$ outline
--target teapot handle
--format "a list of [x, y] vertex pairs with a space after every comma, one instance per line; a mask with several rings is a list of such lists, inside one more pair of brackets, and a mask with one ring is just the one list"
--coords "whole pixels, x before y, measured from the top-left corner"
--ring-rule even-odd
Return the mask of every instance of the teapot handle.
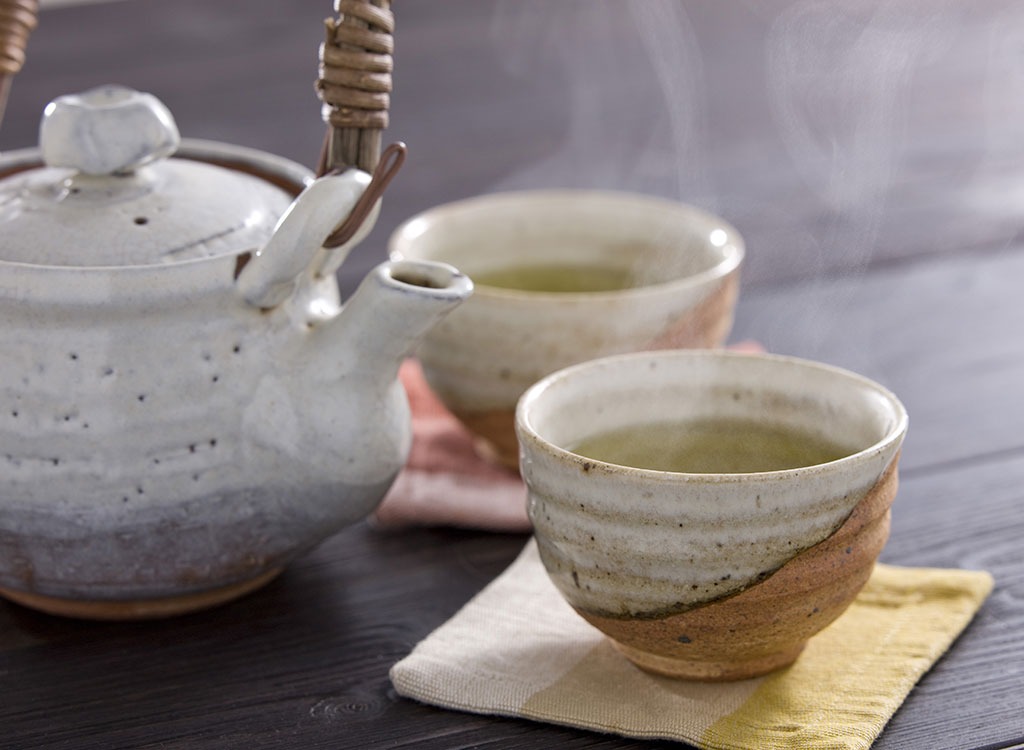
[[[321, 277], [337, 270], [351, 244], [353, 239], [373, 212], [379, 209], [379, 200], [398, 171], [404, 163], [407, 155], [407, 146], [402, 142], [395, 142], [386, 147], [381, 154], [372, 174], [370, 183], [348, 216], [323, 243], [323, 247], [332, 249], [342, 247], [342, 251], [333, 253], [332, 258], [338, 261], [320, 268], [316, 274]], [[326, 141], [318, 176], [328, 173], [334, 174], [344, 170], [337, 169], [325, 171], [326, 160]], [[377, 220], [375, 213], [371, 221]]]
[[[293, 294], [304, 270], [313, 281], [335, 273], [351, 249], [369, 234], [379, 216], [381, 195], [404, 162], [407, 151], [405, 144], [398, 141], [385, 149], [372, 176], [356, 169], [330, 172], [319, 177], [298, 196], [282, 217], [266, 246], [252, 256], [236, 276], [236, 285], [249, 304], [265, 309], [278, 306]], [[345, 217], [341, 222], [336, 221], [339, 214]]]
[[339, 174], [330, 174], [317, 178], [300, 193], [282, 216], [265, 246], [252, 254], [236, 276], [236, 289], [249, 304], [264, 309], [276, 307], [291, 297], [304, 273], [316, 275], [329, 264], [336, 268], [350, 249], [369, 233], [379, 212], [379, 202], [353, 236], [344, 244], [332, 250], [323, 249], [323, 242], [351, 212], [370, 184], [371, 176], [359, 170], [351, 169]]

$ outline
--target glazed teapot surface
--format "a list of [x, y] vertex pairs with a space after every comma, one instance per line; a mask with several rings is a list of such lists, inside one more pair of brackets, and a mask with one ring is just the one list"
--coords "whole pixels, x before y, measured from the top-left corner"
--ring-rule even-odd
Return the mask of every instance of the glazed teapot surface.
[[408, 407], [396, 370], [423, 333], [471, 292], [470, 281], [448, 265], [424, 263], [384, 263], [373, 270], [343, 306], [332, 271], [371, 227], [375, 212], [352, 240], [330, 252], [320, 245], [361, 198], [372, 178], [358, 169], [314, 180], [307, 170], [279, 157], [213, 142], [179, 141], [170, 113], [151, 97], [109, 86], [52, 103], [43, 119], [40, 148], [0, 157], [0, 387], [0, 594], [43, 610], [85, 617], [155, 616], [190, 610], [235, 597], [271, 578], [284, 564], [376, 507], [405, 461], [411, 440]]

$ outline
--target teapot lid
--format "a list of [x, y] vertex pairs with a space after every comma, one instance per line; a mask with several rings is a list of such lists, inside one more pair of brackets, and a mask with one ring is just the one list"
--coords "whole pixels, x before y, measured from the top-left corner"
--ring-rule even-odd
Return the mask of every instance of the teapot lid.
[[103, 86], [83, 93], [57, 98], [46, 107], [41, 123], [39, 149], [45, 166], [16, 172], [0, 182], [0, 260], [38, 265], [94, 267], [157, 265], [238, 253], [261, 248], [294, 197], [287, 190], [255, 175], [187, 158], [171, 158], [181, 143], [172, 114], [156, 97], [119, 86]]

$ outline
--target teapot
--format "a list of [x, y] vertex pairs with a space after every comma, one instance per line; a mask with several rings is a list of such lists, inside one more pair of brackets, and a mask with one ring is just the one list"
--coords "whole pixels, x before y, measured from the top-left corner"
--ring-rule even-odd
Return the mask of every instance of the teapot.
[[271, 154], [217, 142], [181, 139], [171, 114], [154, 96], [108, 85], [50, 102], [42, 118], [39, 147], [0, 155], [0, 573], [0, 596], [40, 610], [75, 617], [117, 619], [167, 616], [219, 604], [262, 586], [294, 559], [375, 509], [406, 460], [412, 438], [408, 402], [396, 373], [421, 336], [472, 292], [472, 281], [449, 265], [430, 262], [384, 262], [369, 273], [343, 305], [334, 273], [348, 251], [368, 233], [379, 212], [379, 200], [354, 236], [331, 251], [323, 241], [365, 196], [372, 176], [356, 168], [315, 178], [305, 167]]

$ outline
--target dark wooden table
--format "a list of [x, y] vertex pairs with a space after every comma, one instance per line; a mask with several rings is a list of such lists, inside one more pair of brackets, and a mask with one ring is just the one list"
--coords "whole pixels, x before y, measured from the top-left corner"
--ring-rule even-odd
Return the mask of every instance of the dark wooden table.
[[[635, 190], [677, 197], [718, 212], [741, 229], [750, 247], [734, 338], [757, 338], [772, 350], [836, 363], [876, 378], [900, 394], [912, 415], [891, 539], [882, 559], [895, 564], [985, 568], [996, 576], [996, 592], [953, 648], [917, 686], [876, 743], [878, 748], [1000, 748], [1024, 745], [1024, 248], [1024, 8], [1012, 0], [966, 3], [662, 0], [399, 0], [395, 88], [389, 137], [409, 143], [411, 158], [391, 189], [378, 229], [344, 267], [345, 288], [385, 256], [385, 237], [402, 218], [438, 202], [513, 187], [582, 186]], [[162, 622], [113, 624], [71, 622], [0, 603], [0, 746], [14, 748], [366, 748], [668, 747], [522, 721], [465, 715], [398, 699], [386, 670], [500, 572], [515, 556], [527, 537], [440, 529], [384, 533], [359, 523], [323, 544], [263, 590], [216, 610]], [[112, 81], [155, 92], [170, 105], [184, 134], [241, 143], [313, 163], [323, 130], [312, 85], [327, 0], [134, 0], [44, 11], [0, 133], [0, 149], [33, 144], [40, 109], [54, 96]]]

